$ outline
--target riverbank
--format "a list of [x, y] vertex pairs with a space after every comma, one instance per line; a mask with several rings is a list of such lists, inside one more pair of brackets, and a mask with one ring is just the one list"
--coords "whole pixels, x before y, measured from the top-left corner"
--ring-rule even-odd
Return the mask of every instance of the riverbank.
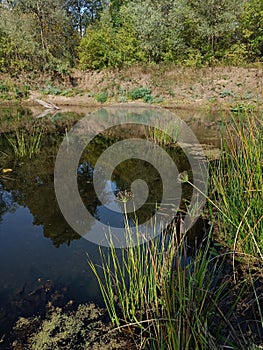
[[150, 66], [135, 66], [119, 70], [87, 71], [71, 70], [67, 75], [59, 76], [50, 76], [36, 73], [11, 77], [7, 75], [1, 75], [0, 98], [0, 105], [9, 105], [16, 102], [25, 106], [31, 106], [36, 104], [35, 99], [39, 98], [53, 103], [59, 106], [97, 107], [105, 104], [122, 103], [140, 100], [147, 103], [160, 105], [169, 108], [181, 108], [213, 110], [227, 110], [241, 107], [249, 107], [255, 109], [261, 109], [263, 105], [263, 75], [261, 67], [246, 68], [242, 67], [210, 67], [202, 68], [180, 67], [162, 64]]

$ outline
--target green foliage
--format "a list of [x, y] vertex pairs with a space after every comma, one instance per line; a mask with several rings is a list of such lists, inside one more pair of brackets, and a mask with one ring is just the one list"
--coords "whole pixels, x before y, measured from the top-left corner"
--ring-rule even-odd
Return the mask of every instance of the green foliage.
[[224, 59], [224, 63], [226, 63], [228, 65], [240, 66], [243, 65], [248, 61], [249, 53], [247, 49], [245, 44], [238, 42], [240, 43], [233, 44], [230, 48], [225, 51], [223, 61]]
[[93, 23], [100, 18], [100, 14], [104, 8], [105, 2], [102, 0], [65, 0], [66, 5], [67, 13], [69, 17], [72, 24], [73, 28], [79, 32], [81, 36], [85, 33], [87, 26]]
[[41, 90], [41, 93], [44, 95], [51, 95], [64, 96], [69, 97], [74, 96], [78, 94], [82, 94], [84, 92], [80, 89], [76, 88], [70, 88], [63, 90], [63, 88], [58, 86], [55, 86], [50, 83], [47, 83], [46, 87]]
[[108, 255], [101, 252], [103, 277], [101, 277], [101, 266], [99, 270], [90, 260], [90, 265], [98, 280], [106, 306], [112, 322], [117, 327], [125, 328], [134, 335], [134, 341], [138, 340], [137, 347], [143, 349], [210, 349], [217, 350], [222, 344], [226, 345], [229, 331], [231, 332], [231, 337], [235, 339], [236, 345], [243, 346], [236, 336], [234, 328], [222, 331], [225, 326], [225, 320], [229, 320], [240, 296], [235, 296], [235, 300], [224, 314], [222, 311], [225, 305], [231, 298], [233, 293], [227, 278], [223, 280], [219, 277], [223, 267], [223, 262], [216, 256], [217, 252], [209, 248], [209, 239], [191, 258], [187, 257], [186, 238], [178, 239], [180, 232], [176, 232], [176, 228], [172, 227], [172, 233], [163, 235], [157, 239], [141, 245], [136, 245], [132, 237], [133, 234], [127, 223], [126, 227], [127, 237], [127, 248], [118, 252], [112, 245]]
[[17, 129], [14, 134], [15, 135], [7, 135], [6, 133], [6, 137], [13, 150], [14, 154], [17, 158], [29, 157], [31, 159], [34, 155], [39, 153], [41, 148], [41, 144], [43, 133], [43, 131], [33, 126], [33, 130], [29, 131], [25, 130], [19, 130]]
[[160, 103], [164, 100], [163, 99], [162, 97], [158, 97], [151, 94], [151, 89], [146, 87], [138, 87], [140, 88], [135, 88], [129, 91], [128, 93], [128, 97], [132, 100], [136, 100], [141, 99], [146, 103], [152, 104], [153, 103]]
[[138, 44], [131, 27], [127, 24], [124, 25], [120, 28], [114, 28], [108, 12], [105, 12], [97, 26], [87, 28], [84, 38], [81, 40], [79, 48], [80, 66], [83, 69], [91, 68], [94, 69], [101, 69], [107, 67], [119, 67], [131, 64], [139, 60], [143, 60], [143, 53], [138, 48]]
[[262, 116], [256, 117], [254, 113], [248, 112], [242, 108], [233, 110], [234, 114], [231, 119], [231, 124], [226, 129], [226, 135], [224, 135], [224, 142], [220, 162], [212, 171], [212, 191], [214, 194], [214, 201], [220, 209], [222, 215], [218, 217], [219, 232], [223, 240], [229, 245], [231, 250], [239, 253], [243, 253], [247, 254], [247, 258], [258, 257], [262, 262], [263, 256], [263, 219], [262, 200], [263, 178], [263, 142], [262, 135], [263, 129]]
[[38, 0], [27, 0], [22, 2], [0, 4], [0, 38], [1, 42], [0, 53], [0, 70], [4, 71], [8, 71], [16, 74], [24, 70], [30, 71], [35, 69], [40, 70], [48, 70], [60, 74], [65, 72], [70, 63], [74, 62], [74, 48], [78, 43], [78, 37], [71, 27], [69, 21], [63, 8], [63, 0], [58, 0], [54, 1], [48, 0], [43, 1], [40, 7]]
[[242, 1], [232, 0], [226, 0], [222, 2], [211, 0], [203, 1], [193, 0], [186, 5], [188, 15], [191, 20], [189, 28], [190, 30], [192, 26], [194, 36], [193, 38], [196, 44], [203, 50], [207, 52], [216, 52], [224, 48], [227, 42], [230, 43], [235, 32], [237, 20], [242, 8]]
[[0, 100], [8, 100], [25, 99], [29, 96], [29, 92], [30, 88], [27, 84], [15, 84], [12, 80], [6, 79], [7, 80], [0, 81]]
[[36, 59], [39, 58], [38, 51], [38, 47], [34, 39], [34, 34], [32, 31], [32, 17], [21, 14], [18, 10], [14, 9], [12, 11], [5, 8], [2, 8], [0, 3], [0, 30], [2, 33], [0, 51], [0, 70], [5, 71], [18, 72], [22, 70], [28, 70], [32, 69], [33, 64], [36, 63]]
[[257, 58], [262, 59], [263, 53], [263, 2], [260, 0], [253, 0], [251, 1], [246, 1], [244, 10], [240, 18], [239, 24], [242, 37], [242, 42], [246, 43], [246, 47], [251, 60]]
[[170, 146], [173, 144], [175, 144], [178, 138], [179, 132], [180, 129], [178, 124], [174, 123], [175, 122], [164, 123], [161, 121], [154, 127], [146, 127], [146, 138], [151, 142], [164, 146]]
[[50, 84], [47, 84], [46, 88], [45, 88], [41, 90], [42, 94], [46, 95], [50, 94], [51, 95], [60, 95], [62, 94], [62, 90], [61, 89]]
[[140, 44], [140, 48], [145, 52], [149, 61], [157, 61], [161, 60], [162, 53], [164, 49], [166, 39], [165, 38], [167, 31], [165, 17], [162, 8], [162, 3], [153, 2], [149, 0], [144, 1], [140, 0], [136, 0], [134, 1], [125, 3], [125, 5], [121, 8], [120, 12], [123, 20], [131, 23], [134, 30], [136, 36], [139, 40]]
[[108, 93], [106, 91], [102, 91], [104, 92], [101, 92], [95, 95], [95, 100], [96, 98], [97, 102], [104, 103], [107, 101], [108, 97]]
[[100, 28], [96, 30], [95, 28], [88, 28], [86, 31], [85, 37], [81, 40], [79, 48], [80, 67], [83, 69], [91, 68], [92, 69], [101, 69], [109, 66], [110, 67], [115, 66], [114, 56], [114, 52], [112, 52], [112, 32], [111, 28], [104, 27], [106, 28]]
[[151, 94], [151, 89], [146, 87], [142, 87], [138, 88], [135, 88], [130, 91], [129, 92], [129, 97], [133, 100], [141, 99], [145, 99], [147, 100]]
[[261, 0], [228, 0], [222, 1], [176, 0], [146, 1], [140, 0], [128, 1], [118, 0], [109, 2], [101, 0], [84, 1], [65, 0], [44, 0], [39, 7], [39, 0], [25, 0], [0, 2], [0, 71], [18, 74], [22, 71], [29, 71], [38, 70], [51, 72], [60, 77], [68, 74], [70, 66], [78, 66], [84, 69], [91, 69], [118, 68], [138, 62], [152, 62], [169, 61], [190, 66], [214, 65], [221, 61], [230, 65], [243, 65], [249, 60], [261, 60], [263, 55], [263, 4]]
[[186, 58], [183, 61], [184, 65], [188, 67], [201, 67], [203, 64], [203, 57], [199, 49], [193, 49], [191, 48], [187, 50]]

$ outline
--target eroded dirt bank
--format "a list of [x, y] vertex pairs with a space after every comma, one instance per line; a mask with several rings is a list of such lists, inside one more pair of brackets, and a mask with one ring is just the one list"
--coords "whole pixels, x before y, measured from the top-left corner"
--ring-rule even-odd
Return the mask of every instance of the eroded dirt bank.
[[[26, 84], [29, 90], [27, 98], [20, 99], [24, 105], [34, 104], [35, 98], [41, 98], [54, 103], [59, 106], [78, 106], [82, 107], [99, 106], [106, 103], [120, 103], [140, 99], [140, 94], [136, 93], [136, 89], [145, 88], [149, 89], [147, 96], [141, 97], [148, 103], [157, 104], [168, 107], [185, 108], [223, 109], [236, 108], [240, 106], [260, 107], [263, 103], [263, 77], [262, 68], [218, 67], [197, 68], [157, 65], [155, 66], [139, 66], [127, 68], [121, 70], [85, 71], [73, 70], [63, 77], [53, 76], [22, 75], [15, 78], [2, 76], [0, 80], [5, 81], [10, 79], [19, 84]], [[7, 103], [2, 99], [1, 103]]]

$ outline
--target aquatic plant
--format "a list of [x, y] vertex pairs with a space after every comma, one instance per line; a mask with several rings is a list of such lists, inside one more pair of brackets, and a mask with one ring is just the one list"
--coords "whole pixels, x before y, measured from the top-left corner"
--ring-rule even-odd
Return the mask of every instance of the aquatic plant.
[[[49, 302], [48, 309], [48, 313], [44, 319], [38, 316], [28, 318], [20, 317], [13, 328], [16, 339], [13, 343], [13, 349], [24, 348], [38, 350], [63, 350], [84, 349], [95, 350], [99, 348], [106, 350], [119, 349], [124, 349], [128, 348], [128, 341], [116, 334], [116, 331], [113, 331], [109, 324], [104, 322], [104, 311], [93, 304], [81, 304], [75, 311], [65, 308], [66, 310], [53, 306]], [[70, 307], [70, 303], [66, 306]]]
[[[120, 251], [111, 246], [109, 254], [101, 252], [102, 262], [102, 271], [90, 261], [90, 265], [98, 280], [107, 309], [112, 322], [121, 331], [126, 330], [129, 334], [133, 334], [134, 341], [140, 349], [218, 349], [219, 345], [236, 344], [237, 348], [242, 348], [243, 344], [229, 320], [241, 295], [236, 290], [234, 299], [233, 289], [228, 278], [224, 278], [225, 260], [219, 256], [215, 248], [211, 248], [210, 243], [211, 233], [192, 257], [187, 254], [187, 240], [185, 236], [181, 237], [174, 226], [170, 233], [163, 234], [157, 239], [142, 245], [132, 246]], [[126, 224], [127, 244], [131, 243], [131, 230]], [[231, 305], [226, 309], [225, 304]]]
[[262, 116], [257, 116], [253, 113], [243, 112], [241, 111], [237, 116], [232, 116], [230, 124], [226, 125], [220, 160], [212, 167], [211, 198], [221, 210], [216, 212], [216, 219], [221, 240], [225, 242], [234, 252], [242, 254], [253, 259], [257, 257], [262, 265], [263, 259], [263, 209], [262, 205], [263, 191], [263, 125]]
[[16, 129], [15, 133], [10, 135], [6, 134], [6, 137], [8, 141], [11, 146], [16, 157], [20, 158], [24, 157], [28, 157], [31, 159], [34, 155], [39, 153], [41, 148], [41, 142], [43, 134], [43, 130], [42, 129], [35, 126], [32, 127], [34, 128], [30, 132], [26, 130], [22, 129]]

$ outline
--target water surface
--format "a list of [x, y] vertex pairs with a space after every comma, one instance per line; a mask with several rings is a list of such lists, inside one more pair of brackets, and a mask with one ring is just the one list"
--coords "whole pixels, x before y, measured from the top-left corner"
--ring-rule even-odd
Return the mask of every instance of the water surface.
[[[100, 258], [98, 246], [79, 236], [68, 224], [61, 213], [56, 200], [53, 182], [54, 165], [58, 148], [65, 134], [74, 123], [85, 114], [62, 113], [36, 120], [44, 132], [42, 151], [31, 159], [17, 159], [13, 156], [12, 151], [3, 132], [13, 131], [21, 126], [25, 128], [35, 122], [35, 118], [30, 111], [11, 110], [5, 109], [0, 112], [0, 147], [1, 152], [0, 157], [0, 268], [0, 335], [6, 332], [12, 323], [20, 315], [24, 316], [33, 314], [40, 311], [41, 300], [36, 300], [35, 295], [39, 294], [46, 303], [42, 290], [48, 290], [60, 291], [64, 302], [72, 299], [76, 303], [92, 301], [102, 305], [102, 301], [97, 284], [87, 262], [87, 255], [96, 263], [100, 264]], [[123, 227], [124, 223], [124, 216], [120, 214], [112, 215], [101, 203], [97, 197], [92, 183], [93, 171], [96, 161], [101, 153], [118, 138], [124, 137], [124, 131], [115, 131], [97, 138], [84, 153], [77, 168], [79, 190], [82, 200], [94, 218], [111, 225]], [[129, 189], [130, 184], [137, 178], [144, 178], [150, 189], [148, 201], [154, 203], [160, 201], [162, 190], [161, 183], [158, 178], [158, 173], [148, 164], [137, 164], [135, 160], [130, 160], [121, 164], [116, 169], [111, 180], [103, 184], [101, 191], [105, 197], [112, 191], [117, 195], [119, 191]], [[219, 131], [211, 114], [198, 119], [188, 115], [187, 119], [201, 143], [209, 143], [215, 146], [219, 144]], [[187, 162], [178, 151], [173, 148], [165, 149], [178, 165], [179, 171], [183, 171], [188, 167]], [[140, 213], [142, 221], [150, 216], [154, 208], [148, 205], [142, 208]], [[184, 191], [184, 198], [191, 195], [191, 189], [185, 186]], [[203, 234], [203, 227], [199, 225], [193, 235]], [[12, 172], [3, 174], [2, 169], [11, 168]], [[113, 205], [120, 206], [113, 198], [109, 197]], [[140, 132], [126, 129], [126, 134]], [[53, 286], [47, 288], [48, 282]]]

